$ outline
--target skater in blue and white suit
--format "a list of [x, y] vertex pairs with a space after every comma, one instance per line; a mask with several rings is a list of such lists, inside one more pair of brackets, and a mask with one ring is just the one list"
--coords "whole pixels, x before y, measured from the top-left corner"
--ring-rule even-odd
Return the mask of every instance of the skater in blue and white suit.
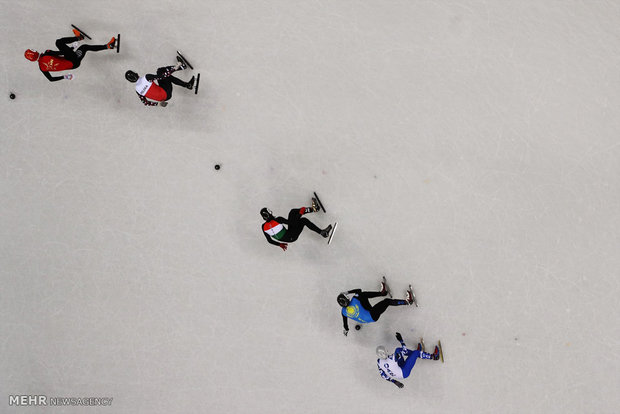
[[420, 343], [417, 350], [408, 350], [403, 340], [401, 334], [397, 332], [395, 335], [397, 340], [401, 343], [401, 347], [395, 349], [393, 354], [389, 355], [384, 346], [379, 346], [375, 349], [378, 357], [377, 363], [380, 374], [386, 380], [391, 382], [401, 389], [404, 385], [396, 379], [408, 378], [418, 358], [439, 360], [439, 350], [437, 346], [433, 354], [422, 352]]

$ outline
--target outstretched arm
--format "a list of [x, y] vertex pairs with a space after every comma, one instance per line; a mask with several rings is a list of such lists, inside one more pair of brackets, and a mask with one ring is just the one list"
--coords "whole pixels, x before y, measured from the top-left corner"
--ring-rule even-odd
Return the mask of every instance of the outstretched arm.
[[[347, 332], [349, 331], [348, 322], [348, 318], [344, 315], [342, 315], [343, 323], [343, 327], [345, 332]], [[348, 333], [345, 333], [345, 337], [347, 334]]]
[[[268, 234], [263, 231], [262, 231], [264, 236], [265, 236], [266, 240], [271, 244], [279, 247], [281, 243], [274, 241]], [[262, 228], [260, 229], [262, 230]]]
[[46, 78], [51, 82], [59, 81], [64, 79], [64, 76], [51, 76], [49, 72], [43, 71], [41, 71]]
[[279, 247], [284, 251], [286, 251], [288, 246], [286, 243], [278, 242], [272, 239], [273, 238], [263, 231], [263, 233], [267, 241], [271, 244]]
[[381, 377], [390, 382], [394, 384], [399, 388], [403, 388], [404, 385], [400, 382], [394, 379], [389, 376], [382, 370], [380, 366], [378, 366]]

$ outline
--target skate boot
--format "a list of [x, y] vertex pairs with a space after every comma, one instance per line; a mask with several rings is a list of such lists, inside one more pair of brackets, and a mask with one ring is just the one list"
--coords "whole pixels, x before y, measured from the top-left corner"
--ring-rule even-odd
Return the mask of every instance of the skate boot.
[[382, 280], [380, 283], [380, 291], [383, 296], [389, 295], [390, 298], [392, 298], [392, 296], [390, 288], [388, 284], [387, 283], [385, 276], [382, 276]]
[[439, 360], [440, 356], [439, 350], [438, 346], [435, 346], [435, 348], [433, 354], [431, 355], [433, 360]]
[[422, 349], [422, 344], [420, 343], [418, 343], [417, 347], [417, 351], [422, 352], [423, 348]]
[[317, 200], [313, 196], [312, 200], [312, 204], [311, 208], [312, 212], [316, 212], [320, 210]]
[[409, 306], [410, 305], [414, 304], [413, 296], [411, 291], [409, 290], [407, 290], [406, 293], [406, 299], [405, 299]]
[[187, 88], [188, 89], [193, 89], [195, 80], [195, 76], [192, 76], [192, 77], [188, 83]]
[[[385, 281], [381, 281], [380, 284], [380, 293], [383, 295], [387, 295], [388, 292], [386, 283], [385, 282]], [[383, 279], [385, 280], [385, 278]]]
[[332, 225], [330, 224], [328, 227], [323, 230], [322, 230], [320, 234], [325, 238], [329, 237], [330, 233], [332, 229]]
[[304, 214], [313, 213], [318, 211], [318, 207], [315, 203], [315, 199], [313, 197], [312, 202], [312, 206], [308, 207], [303, 207], [303, 210], [302, 214]]
[[179, 63], [176, 66], [177, 70], [185, 70], [187, 67], [186, 63], [185, 63], [181, 57], [177, 56], [176, 58]]
[[116, 38], [114, 37], [112, 37], [110, 41], [106, 44], [108, 50], [109, 49], [114, 49], [116, 45]]
[[72, 29], [72, 30], [74, 34], [78, 39], [78, 40], [82, 40], [84, 39], [84, 35], [79, 31], [75, 29]]

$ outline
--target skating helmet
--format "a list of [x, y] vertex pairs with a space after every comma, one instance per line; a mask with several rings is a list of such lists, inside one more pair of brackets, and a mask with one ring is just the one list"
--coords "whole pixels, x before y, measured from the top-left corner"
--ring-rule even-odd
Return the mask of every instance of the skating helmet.
[[139, 79], [139, 75], [137, 73], [130, 70], [128, 70], [125, 74], [125, 78], [129, 81], [133, 83], [134, 83]]
[[272, 217], [273, 217], [271, 210], [265, 207], [260, 210], [260, 213], [262, 217], [264, 220], [268, 220]]
[[37, 61], [39, 57], [39, 53], [30, 49], [27, 49], [24, 54], [25, 58], [31, 61]]
[[348, 298], [342, 293], [338, 295], [337, 300], [338, 304], [342, 307], [344, 307], [348, 306], [350, 302]]
[[376, 349], [376, 353], [379, 358], [383, 359], [387, 359], [389, 356], [389, 355], [385, 347], [380, 345]]

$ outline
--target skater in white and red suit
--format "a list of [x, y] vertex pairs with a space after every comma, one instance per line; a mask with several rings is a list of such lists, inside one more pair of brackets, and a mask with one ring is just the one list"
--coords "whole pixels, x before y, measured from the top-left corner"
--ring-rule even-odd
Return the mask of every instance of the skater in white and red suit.
[[195, 78], [193, 75], [188, 83], [177, 78], [172, 74], [176, 71], [186, 69], [186, 64], [179, 58], [176, 59], [180, 62], [176, 65], [157, 68], [157, 74], [147, 74], [141, 77], [135, 71], [129, 70], [125, 73], [126, 80], [136, 84], [135, 91], [145, 106], [156, 106], [160, 105], [165, 107], [168, 101], [172, 96], [173, 84], [189, 89], [193, 89]]

